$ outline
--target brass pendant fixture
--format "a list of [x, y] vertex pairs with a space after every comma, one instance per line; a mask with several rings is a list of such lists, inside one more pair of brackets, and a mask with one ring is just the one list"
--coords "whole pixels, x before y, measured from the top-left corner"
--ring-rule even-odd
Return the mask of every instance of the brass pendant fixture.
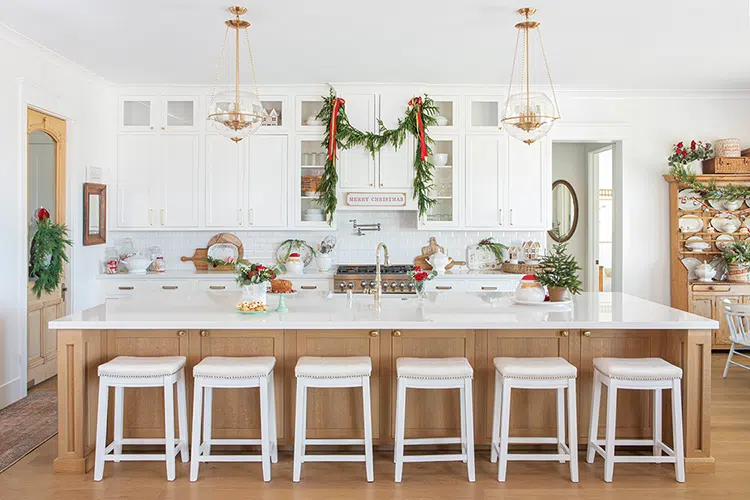
[[[239, 17], [247, 12], [246, 7], [236, 6], [231, 6], [228, 11], [236, 17], [225, 21], [226, 29], [214, 83], [208, 120], [221, 134], [237, 142], [254, 133], [261, 127], [263, 119], [263, 109], [258, 94], [254, 63], [247, 29], [251, 24]], [[230, 29], [235, 31], [234, 41], [235, 57], [233, 90], [216, 92], [224, 54]], [[254, 92], [240, 91], [240, 30], [244, 30], [248, 49], [250, 66], [252, 73]]]
[[[524, 20], [515, 25], [518, 31], [514, 53], [508, 95], [502, 114], [502, 122], [506, 131], [512, 136], [530, 145], [547, 134], [555, 121], [559, 119], [559, 109], [539, 28], [540, 22], [529, 20], [537, 11], [533, 8], [522, 8], [517, 11], [520, 15], [524, 16]], [[531, 82], [532, 76], [530, 55], [531, 31], [536, 32], [539, 46], [546, 70], [552, 94], [552, 101], [544, 92], [531, 92]], [[520, 92], [511, 94], [520, 39], [524, 39], [521, 65]]]

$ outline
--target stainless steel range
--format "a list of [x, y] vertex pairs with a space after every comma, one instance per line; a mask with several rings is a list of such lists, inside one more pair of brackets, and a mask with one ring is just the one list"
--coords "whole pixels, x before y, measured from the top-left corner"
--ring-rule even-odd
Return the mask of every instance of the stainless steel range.
[[[358, 294], [374, 292], [376, 285], [376, 265], [339, 265], [334, 276], [334, 293], [344, 293], [348, 290]], [[414, 286], [409, 280], [406, 273], [413, 269], [413, 265], [389, 265], [381, 266], [382, 292], [390, 294], [401, 293], [415, 293]]]

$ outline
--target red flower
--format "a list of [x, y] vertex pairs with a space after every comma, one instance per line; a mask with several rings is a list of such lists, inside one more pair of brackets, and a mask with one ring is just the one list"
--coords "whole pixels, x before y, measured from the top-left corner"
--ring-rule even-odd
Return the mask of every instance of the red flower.
[[696, 141], [693, 140], [691, 143], [691, 150], [695, 150], [696, 148]]
[[40, 221], [45, 220], [50, 218], [50, 214], [48, 210], [43, 207], [40, 207], [36, 214], [38, 220]]
[[689, 154], [687, 152], [686, 150], [682, 150], [681, 153], [682, 156], [685, 157]]
[[683, 142], [678, 142], [680, 143], [677, 143], [676, 147], [678, 150], [682, 148], [683, 146]]
[[419, 266], [414, 266], [413, 271], [416, 273], [421, 271], [421, 267]]
[[257, 264], [256, 269], [258, 271], [262, 271], [266, 269], [266, 267], [261, 264]]
[[427, 272], [421, 271], [414, 275], [414, 280], [418, 282], [424, 281], [424, 280], [428, 278], [429, 274]]
[[709, 151], [708, 150], [710, 149], [710, 145], [708, 144], [705, 145], [705, 150]]
[[271, 281], [272, 280], [276, 279], [276, 274], [272, 274], [270, 277]]

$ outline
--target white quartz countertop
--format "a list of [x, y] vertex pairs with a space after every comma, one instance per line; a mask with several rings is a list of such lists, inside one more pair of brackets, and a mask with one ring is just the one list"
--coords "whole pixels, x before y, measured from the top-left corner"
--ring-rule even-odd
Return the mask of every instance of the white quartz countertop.
[[[125, 273], [110, 274], [100, 273], [96, 278], [105, 280], [118, 279], [164, 279], [168, 280], [177, 279], [231, 280], [235, 279], [233, 272], [217, 272], [186, 270], [169, 270], [163, 273], [147, 273], [143, 274]], [[448, 271], [444, 274], [438, 276], [434, 279], [447, 280], [488, 280], [499, 279], [520, 280], [523, 275], [505, 273], [501, 271], [472, 271], [456, 272]], [[321, 272], [316, 270], [308, 270], [302, 275], [280, 275], [279, 278], [290, 279], [333, 279], [334, 271]]]
[[[585, 293], [575, 297], [572, 304], [531, 306], [512, 304], [510, 294], [499, 292], [431, 293], [422, 303], [414, 296], [383, 296], [380, 310], [376, 309], [372, 295], [355, 295], [351, 301], [344, 295], [328, 295], [322, 292], [303, 291], [295, 296], [284, 297], [290, 312], [279, 313], [272, 311], [262, 315], [243, 315], [233, 308], [241, 296], [241, 292], [202, 292], [186, 295], [162, 297], [148, 293], [125, 298], [109, 300], [103, 304], [50, 322], [51, 329], [576, 329], [658, 329], [662, 330], [715, 329], [719, 327], [718, 322], [633, 296], [617, 293]], [[270, 309], [276, 308], [279, 298], [268, 295]]]

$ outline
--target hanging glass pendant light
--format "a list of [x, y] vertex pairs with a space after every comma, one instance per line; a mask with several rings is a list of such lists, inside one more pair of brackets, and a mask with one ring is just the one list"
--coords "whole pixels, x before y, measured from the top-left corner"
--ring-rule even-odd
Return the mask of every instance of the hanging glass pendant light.
[[[502, 122], [506, 131], [513, 137], [526, 143], [531, 144], [545, 136], [552, 127], [553, 123], [560, 118], [559, 111], [539, 27], [540, 23], [529, 19], [537, 10], [533, 8], [522, 8], [516, 12], [525, 17], [524, 21], [520, 22], [515, 25], [518, 30], [507, 100], [502, 113]], [[532, 92], [531, 87], [530, 34], [532, 30], [536, 32], [552, 93], [553, 100], [541, 92]], [[512, 89], [519, 43], [523, 36], [523, 49], [521, 65], [520, 92], [511, 94]]]
[[[254, 63], [247, 29], [251, 24], [239, 17], [247, 12], [246, 8], [239, 6], [231, 6], [228, 11], [236, 17], [225, 21], [226, 29], [213, 89], [208, 120], [223, 135], [237, 142], [254, 133], [261, 127], [263, 120], [263, 109], [258, 94]], [[235, 31], [234, 89], [216, 92], [230, 28]], [[244, 30], [248, 48], [250, 66], [252, 73], [254, 92], [240, 91], [240, 30]]]

